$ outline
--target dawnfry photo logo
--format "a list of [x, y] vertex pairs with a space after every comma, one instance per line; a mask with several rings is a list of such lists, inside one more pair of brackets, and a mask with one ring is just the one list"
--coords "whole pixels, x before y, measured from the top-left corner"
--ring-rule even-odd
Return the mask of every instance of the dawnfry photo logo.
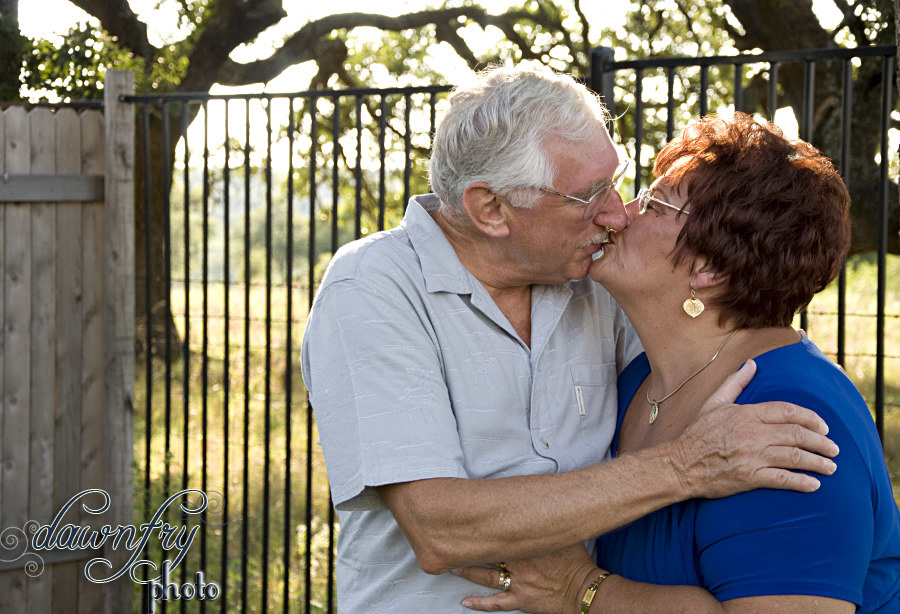
[[[139, 525], [81, 524], [72, 521], [78, 514], [77, 505], [87, 514], [101, 517], [110, 507], [110, 493], [100, 489], [87, 489], [71, 497], [48, 524], [31, 519], [22, 527], [6, 527], [0, 534], [0, 563], [18, 563], [29, 577], [39, 577], [44, 571], [44, 553], [64, 551], [88, 551], [102, 553], [104, 548], [129, 553], [124, 562], [113, 563], [113, 559], [99, 555], [89, 559], [84, 568], [84, 575], [91, 583], [104, 584], [126, 577], [136, 584], [147, 585], [147, 611], [153, 614], [159, 601], [214, 600], [220, 595], [220, 587], [214, 582], [206, 582], [204, 570], [194, 570], [193, 581], [179, 583], [171, 581], [171, 575], [184, 561], [202, 523], [216, 527], [227, 525], [233, 518], [223, 523], [212, 523], [206, 518], [222, 514], [225, 501], [219, 492], [185, 489], [173, 494], [161, 503], [151, 518]], [[148, 548], [154, 539], [167, 555], [157, 562], [147, 557]], [[188, 523], [190, 517], [194, 517], [200, 522]]]

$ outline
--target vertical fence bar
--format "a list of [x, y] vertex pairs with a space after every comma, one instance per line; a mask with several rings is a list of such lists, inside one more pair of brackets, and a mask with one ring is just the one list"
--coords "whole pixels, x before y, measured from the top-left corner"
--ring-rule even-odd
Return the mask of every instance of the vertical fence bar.
[[889, 148], [888, 131], [891, 125], [892, 97], [892, 83], [894, 68], [894, 57], [888, 54], [883, 59], [881, 125], [879, 205], [878, 216], [878, 228], [879, 228], [877, 257], [878, 265], [877, 278], [876, 343], [875, 401], [876, 426], [883, 445], [884, 439], [884, 423], [885, 387], [884, 374], [885, 342], [886, 274], [887, 264], [886, 260], [888, 240], [889, 201], [888, 197], [889, 183]]
[[271, 99], [267, 99], [265, 103], [266, 123], [265, 202], [266, 209], [265, 228], [265, 301], [264, 330], [265, 342], [264, 373], [264, 425], [263, 434], [264, 444], [263, 457], [262, 551], [261, 588], [261, 612], [266, 612], [268, 608], [269, 546], [270, 522], [270, 482], [271, 460], [270, 438], [271, 428], [271, 378], [272, 356], [272, 253], [273, 249], [272, 242], [273, 205], [272, 196], [272, 128]]
[[635, 155], [636, 161], [634, 188], [634, 196], [636, 196], [642, 184], [643, 167], [642, 156], [642, 144], [644, 136], [643, 119], [644, 112], [643, 93], [643, 79], [644, 73], [642, 69], [635, 69], [635, 110], [634, 114], [635, 120]]
[[411, 151], [412, 147], [411, 145], [412, 139], [410, 121], [412, 101], [410, 93], [406, 93], [404, 97], [404, 125], [405, 129], [404, 136], [404, 188], [404, 194], [401, 204], [404, 208], [409, 200], [411, 191], [410, 186], [412, 166]]
[[431, 151], [436, 128], [436, 92], [431, 92], [429, 99], [429, 155]]
[[[182, 401], [183, 421], [182, 444], [182, 490], [189, 489], [189, 458], [190, 422], [190, 241], [190, 146], [188, 138], [188, 102], [181, 102], [181, 133], [184, 150], [183, 157], [183, 201], [184, 239], [183, 248], [184, 326], [184, 332], [182, 342], [182, 386], [183, 392]], [[187, 565], [181, 565], [180, 575], [182, 585], [187, 582]], [[180, 612], [185, 614], [187, 605], [186, 600], [180, 600]], [[182, 520], [186, 522], [187, 514], [181, 513]]]
[[708, 99], [709, 77], [709, 65], [704, 65], [700, 67], [701, 72], [700, 79], [700, 118], [708, 114]]
[[251, 364], [251, 279], [250, 256], [251, 245], [250, 226], [250, 192], [251, 188], [250, 133], [250, 101], [245, 99], [244, 166], [244, 290], [244, 362], [243, 437], [242, 514], [241, 539], [241, 614], [245, 614], [247, 610], [249, 523], [249, 456], [250, 434], [250, 406], [251, 392], [250, 388]]
[[[202, 107], [204, 121], [203, 130], [202, 210], [202, 240], [201, 244], [202, 254], [202, 282], [201, 363], [201, 443], [201, 488], [205, 494], [208, 489], [208, 431], [209, 335], [208, 323], [209, 319], [209, 202], [210, 198], [209, 179], [209, 123], [208, 104], [204, 100]], [[201, 538], [200, 569], [207, 570], [207, 552], [208, 544], [207, 525], [204, 521], [201, 526]], [[201, 614], [206, 613], [206, 600], [201, 600], [200, 605]], [[203, 519], [208, 517], [204, 512]]]
[[284, 580], [283, 589], [283, 614], [288, 614], [290, 602], [291, 538], [291, 515], [292, 505], [291, 478], [292, 474], [291, 467], [292, 460], [291, 447], [292, 438], [291, 423], [293, 404], [293, 267], [294, 252], [293, 248], [294, 236], [293, 232], [294, 180], [294, 97], [288, 98], [288, 123], [287, 130], [288, 144], [287, 201], [286, 222], [287, 226], [286, 267], [286, 327], [285, 408], [285, 454], [283, 552]]
[[[815, 65], [813, 61], [806, 61], [804, 68], [804, 100], [801, 122], [801, 138], [806, 141], [811, 143], [813, 136], [814, 111], [815, 95]], [[800, 328], [805, 330], [808, 329], [808, 310], [804, 308], [800, 314]]]
[[[171, 169], [172, 160], [168, 158], [170, 150], [170, 118], [169, 103], [163, 103], [163, 150], [167, 156], [164, 165], [163, 195], [164, 209], [164, 226], [163, 230], [164, 252], [165, 298], [164, 303], [165, 311], [163, 315], [165, 319], [164, 331], [165, 389], [165, 425], [163, 495], [168, 496], [170, 489], [171, 426], [172, 398], [172, 337], [171, 270], [171, 225], [170, 221], [171, 211], [170, 189], [172, 184]], [[163, 613], [167, 604], [163, 601]]]
[[[229, 518], [228, 507], [230, 492], [229, 486], [230, 452], [230, 379], [230, 294], [231, 280], [230, 257], [230, 242], [231, 228], [230, 209], [231, 205], [230, 192], [231, 175], [230, 170], [230, 154], [231, 150], [229, 125], [230, 119], [230, 102], [225, 101], [224, 117], [223, 206], [223, 299], [224, 303], [223, 310], [224, 325], [223, 334], [223, 364], [222, 368], [223, 378], [222, 410], [223, 422], [222, 426], [223, 438], [223, 477], [222, 481], [223, 497], [223, 508], [222, 517], [226, 522]], [[228, 612], [228, 554], [229, 528], [227, 524], [222, 530], [221, 549], [221, 613]]]
[[666, 108], [667, 112], [666, 131], [666, 141], [673, 139], [674, 129], [674, 115], [675, 111], [674, 96], [675, 67], [667, 67], [667, 97]]
[[355, 181], [354, 238], [361, 238], [362, 234], [362, 129], [362, 112], [363, 96], [357, 95], [355, 99], [356, 143], [356, 155], [354, 173]]
[[734, 107], [736, 111], [741, 111], [744, 109], [743, 90], [743, 73], [744, 63], [736, 63], [734, 66]]
[[779, 71], [779, 62], [771, 62], [769, 70], [767, 117], [770, 122], [774, 121], [775, 116], [778, 106], [778, 92], [777, 88]]
[[340, 133], [340, 99], [337, 94], [332, 97], [333, 108], [332, 129], [332, 192], [331, 215], [331, 250], [332, 254], [336, 252], [339, 246], [339, 149], [340, 145], [339, 141]]
[[382, 93], [380, 103], [379, 126], [379, 190], [378, 217], [377, 230], [383, 230], [385, 222], [385, 201], [386, 179], [386, 141], [387, 109], [386, 96]]
[[[143, 151], [144, 197], [144, 264], [145, 276], [144, 285], [145, 299], [144, 303], [145, 321], [145, 363], [144, 367], [145, 385], [145, 460], [143, 506], [145, 519], [150, 517], [152, 424], [153, 426], [152, 409], [153, 380], [152, 371], [152, 349], [153, 337], [151, 284], [152, 276], [152, 266], [151, 243], [153, 239], [151, 209], [153, 205], [151, 186], [152, 180], [150, 138], [150, 112], [148, 103], [142, 103], [141, 108], [143, 139], [142, 147]], [[149, 578], [148, 570], [145, 565], [143, 577], [142, 603], [149, 603], [149, 591], [147, 582]]]
[[[842, 130], [841, 149], [841, 171], [843, 179], [848, 189], [850, 189], [852, 177], [851, 158], [852, 111], [853, 101], [853, 92], [852, 63], [850, 59], [845, 59], [843, 65], [842, 98], [842, 115], [841, 126]], [[847, 276], [846, 257], [838, 277], [838, 311], [837, 334], [837, 351], [836, 360], [840, 365], [845, 366], [846, 360], [846, 294]]]
[[[305, 504], [304, 577], [305, 594], [304, 599], [304, 614], [310, 614], [312, 603], [312, 578], [311, 574], [312, 552], [312, 501], [313, 497], [312, 484], [313, 475], [312, 466], [314, 420], [307, 393], [306, 404], [307, 408], [306, 425], [306, 497]], [[310, 100], [310, 125], [309, 188], [309, 212], [310, 226], [309, 231], [308, 294], [307, 313], [311, 310], [315, 292], [315, 246], [316, 242], [315, 223], [317, 181], [316, 183], [317, 163], [316, 159], [318, 135], [317, 99], [314, 94]]]
[[[327, 581], [327, 612], [335, 612], [335, 605], [333, 599], [333, 588], [335, 564], [334, 555], [335, 549], [334, 508], [329, 505], [328, 510], [328, 528], [329, 542], [327, 561], [328, 576]], [[339, 123], [339, 98], [335, 97], [334, 101], [333, 140], [333, 187], [332, 220], [336, 221], [338, 214], [338, 180], [337, 165], [338, 139], [339, 133], [337, 127]], [[335, 223], [332, 233], [331, 250], [332, 256], [337, 250], [339, 245], [337, 224]], [[380, 223], [383, 227], [384, 219], [384, 211], [383, 206], [380, 212]], [[311, 527], [307, 534], [312, 535]], [[309, 459], [313, 458], [310, 451]]]
[[[600, 46], [591, 50], [590, 81], [590, 88], [601, 96], [604, 105], [609, 112], [611, 118], [616, 116], [615, 85], [615, 70], [609, 66], [614, 61], [615, 53], [613, 48]], [[612, 134], [612, 122], [609, 121], [607, 127]]]

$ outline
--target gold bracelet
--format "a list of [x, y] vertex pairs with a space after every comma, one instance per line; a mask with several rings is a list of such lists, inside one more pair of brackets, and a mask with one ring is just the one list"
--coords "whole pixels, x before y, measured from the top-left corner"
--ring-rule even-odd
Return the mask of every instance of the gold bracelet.
[[582, 614], [589, 614], [590, 607], [600, 585], [610, 574], [607, 572], [603, 572], [589, 585], [583, 597], [581, 604], [581, 610]]

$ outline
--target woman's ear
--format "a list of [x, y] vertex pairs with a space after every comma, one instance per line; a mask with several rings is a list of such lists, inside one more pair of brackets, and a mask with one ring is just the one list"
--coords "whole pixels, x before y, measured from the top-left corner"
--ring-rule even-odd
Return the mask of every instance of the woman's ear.
[[501, 238], [508, 236], [510, 231], [505, 208], [511, 205], [504, 198], [498, 195], [484, 182], [475, 182], [468, 185], [464, 191], [462, 199], [463, 207], [473, 222], [479, 230], [490, 237]]
[[694, 260], [692, 279], [692, 287], [696, 290], [713, 288], [726, 282], [726, 276], [720, 275], [716, 269], [703, 257], [699, 257]]

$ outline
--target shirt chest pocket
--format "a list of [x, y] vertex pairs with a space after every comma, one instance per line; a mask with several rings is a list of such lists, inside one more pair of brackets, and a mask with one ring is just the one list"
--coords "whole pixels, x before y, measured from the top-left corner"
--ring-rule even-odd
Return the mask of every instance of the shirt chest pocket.
[[574, 406], [570, 407], [566, 420], [578, 423], [579, 435], [583, 442], [592, 447], [607, 448], [611, 441], [615, 429], [617, 413], [616, 367], [614, 363], [595, 363], [588, 365], [569, 365], [569, 378], [566, 383], [570, 388], [569, 396], [574, 398]]

